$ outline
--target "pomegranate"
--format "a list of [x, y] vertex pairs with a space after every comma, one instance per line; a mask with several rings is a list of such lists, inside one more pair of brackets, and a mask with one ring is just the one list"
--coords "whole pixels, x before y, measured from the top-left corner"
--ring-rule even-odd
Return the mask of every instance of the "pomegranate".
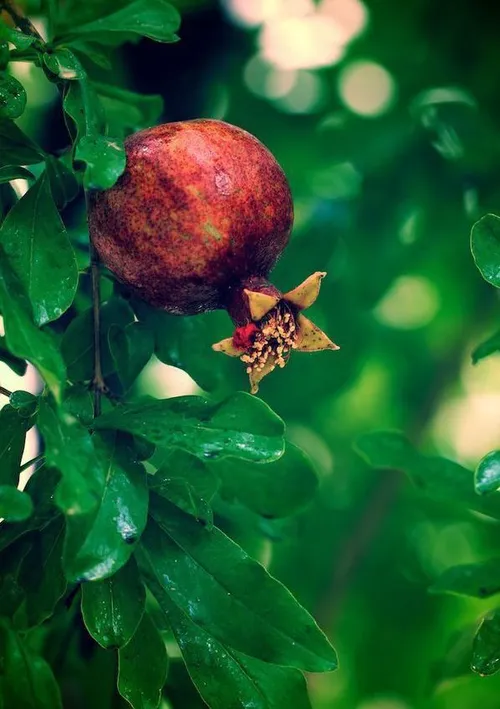
[[234, 336], [214, 345], [214, 349], [242, 359], [250, 376], [252, 391], [257, 392], [259, 382], [272, 368], [284, 366], [291, 349], [308, 351], [338, 347], [299, 312], [316, 300], [323, 272], [314, 274], [296, 289], [284, 295], [267, 281], [267, 276], [288, 242], [293, 222], [293, 206], [289, 187], [282, 169], [269, 151], [254, 137], [245, 131], [222, 121], [202, 119], [161, 125], [138, 132], [126, 140], [127, 168], [113, 189], [90, 194], [89, 225], [91, 238], [103, 263], [142, 299], [173, 314], [190, 315], [221, 308], [226, 309], [236, 325]]

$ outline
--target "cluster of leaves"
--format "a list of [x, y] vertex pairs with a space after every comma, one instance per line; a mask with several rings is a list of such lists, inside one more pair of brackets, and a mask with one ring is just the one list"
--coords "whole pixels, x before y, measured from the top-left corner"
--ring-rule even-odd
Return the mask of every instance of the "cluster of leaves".
[[[432, 499], [478, 513], [500, 522], [500, 450], [491, 451], [482, 458], [473, 472], [446, 458], [424, 456], [416, 450], [406, 438], [398, 432], [380, 431], [365, 435], [357, 441], [357, 450], [370, 466], [383, 470], [397, 470], [406, 473], [417, 488]], [[433, 584], [430, 592], [455, 594], [481, 599], [487, 599], [500, 593], [500, 556], [469, 564], [462, 564], [448, 568]], [[496, 288], [500, 288], [500, 217], [488, 213], [473, 226], [471, 234], [471, 250], [476, 264], [484, 279]], [[474, 635], [470, 666], [473, 671], [483, 676], [490, 675], [500, 670], [500, 606], [484, 615]], [[500, 351], [500, 333], [496, 332], [472, 352], [473, 364]]]
[[[202, 387], [211, 388], [211, 376], [200, 344], [204, 336], [190, 321], [173, 318], [125, 298], [119, 286], [104, 280], [101, 309], [102, 370], [113, 397], [105, 400], [103, 414], [95, 418], [90, 390], [93, 373], [93, 325], [88, 283], [88, 243], [76, 257], [83, 243], [68, 231], [59, 212], [89, 189], [109, 189], [125, 167], [124, 135], [158, 120], [162, 101], [90, 80], [79, 57], [101, 65], [109, 62], [105, 49], [140, 36], [173, 43], [179, 22], [177, 12], [163, 0], [135, 0], [112, 14], [69, 29], [60, 25], [56, 3], [50, 3], [49, 41], [42, 40], [23, 19], [19, 29], [0, 23], [0, 202], [3, 220], [0, 231], [0, 307], [6, 334], [0, 341], [0, 360], [22, 375], [30, 361], [45, 382], [40, 396], [16, 390], [0, 412], [0, 610], [0, 695], [5, 707], [52, 709], [63, 705], [59, 679], [72, 686], [73, 653], [80, 653], [85, 632], [116, 658], [118, 693], [135, 709], [154, 709], [167, 691], [168, 647], [179, 648], [193, 684], [207, 705], [218, 709], [253, 706], [263, 709], [310, 706], [302, 670], [323, 672], [336, 668], [336, 653], [311, 616], [268, 571], [222, 531], [226, 517], [244, 510], [255, 519], [292, 516], [313, 497], [317, 482], [313, 467], [302, 451], [285, 441], [283, 421], [258, 399], [239, 392], [221, 401], [207, 395], [160, 400], [137, 398], [132, 385], [154, 352], [161, 361], [184, 366]], [[7, 70], [11, 61], [33, 61], [59, 88], [68, 131], [68, 151], [57, 157], [47, 154], [13, 123], [26, 107], [25, 89]], [[36, 425], [41, 441], [41, 452], [25, 490], [18, 489], [26, 433]], [[9, 182], [19, 177], [27, 180], [31, 188], [18, 200]], [[194, 327], [199, 349], [190, 348]]]

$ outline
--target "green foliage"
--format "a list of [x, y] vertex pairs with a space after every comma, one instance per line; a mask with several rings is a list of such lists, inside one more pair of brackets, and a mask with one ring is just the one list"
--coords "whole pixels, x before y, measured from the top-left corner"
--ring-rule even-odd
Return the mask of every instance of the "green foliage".
[[[498, 541], [500, 506], [498, 450], [478, 449], [496, 415], [495, 361], [484, 361], [500, 351], [497, 298], [474, 267], [466, 237], [471, 220], [486, 214], [471, 230], [472, 253], [483, 279], [500, 288], [499, 210], [496, 17], [460, 2], [437, 10], [431, 2], [357, 4], [367, 28], [354, 44], [339, 35], [345, 55], [333, 66], [289, 68], [302, 60], [302, 52], [275, 53], [274, 15], [253, 35], [234, 27], [212, 0], [103, 0], [45, 0], [20, 4], [38, 17], [41, 39], [21, 16], [15, 28], [0, 21], [0, 306], [5, 331], [0, 337], [0, 517], [0, 706], [24, 709], [91, 706], [101, 709], [129, 705], [136, 709], [248, 709], [318, 709], [390, 706], [417, 709], [497, 709], [500, 675], [482, 680], [500, 669], [500, 624], [494, 596], [500, 592]], [[198, 115], [223, 117], [257, 135], [278, 156], [291, 182], [297, 214], [293, 237], [272, 279], [284, 291], [317, 269], [329, 271], [312, 317], [342, 346], [338, 354], [299, 355], [262, 384], [265, 401], [234, 391], [247, 386], [240, 364], [211, 351], [211, 344], [231, 334], [227, 316], [211, 313], [189, 318], [172, 316], [140, 302], [107, 274], [101, 281], [99, 348], [103, 382], [95, 378], [93, 293], [85, 212], [95, 190], [111, 188], [124, 172], [126, 135], [159, 122]], [[364, 74], [371, 91], [352, 91], [350, 70], [362, 71], [367, 59], [387, 69], [396, 91], [386, 110], [366, 119], [351, 101], [376, 95], [383, 85]], [[11, 371], [23, 376], [29, 362], [42, 377], [36, 396], [8, 383]], [[312, 616], [340, 646], [340, 672], [309, 679], [309, 693], [302, 672], [335, 669], [337, 657]], [[350, 31], [332, 3], [314, 3], [328, 26]], [[466, 76], [462, 70], [465, 36], [481, 37], [481, 51], [468, 51]], [[313, 22], [301, 17], [292, 24], [298, 46]], [[26, 484], [27, 440], [36, 455], [34, 473]], [[469, 418], [477, 403], [489, 414], [475, 426]], [[178, 48], [179, 8], [187, 24]], [[94, 416], [95, 391], [101, 391], [102, 414]], [[488, 376], [488, 398], [474, 388]], [[151, 371], [159, 372], [154, 388], [147, 384]]]
[[[100, 302], [89, 277], [89, 247], [80, 205], [93, 199], [92, 191], [111, 188], [126, 168], [124, 139], [129, 133], [157, 122], [163, 109], [162, 97], [143, 95], [116, 85], [106, 74], [117, 45], [143, 37], [167, 43], [178, 40], [179, 12], [164, 0], [123, 2], [119, 8], [109, 5], [73, 24], [71, 7], [49, 0], [41, 5], [48, 16], [47, 42], [34, 35], [30, 23], [18, 17], [16, 30], [1, 24], [0, 131], [0, 306], [6, 334], [0, 338], [0, 361], [22, 376], [29, 361], [44, 379], [41, 393], [0, 390], [9, 400], [0, 413], [0, 705], [6, 708], [54, 709], [68, 705], [68, 689], [81, 675], [84, 686], [93, 684], [91, 667], [111, 656], [112, 684], [99, 700], [103, 709], [108, 695], [137, 709], [157, 709], [169, 687], [169, 653], [178, 646], [191, 677], [190, 686], [210, 707], [311, 708], [301, 669], [322, 672], [336, 668], [336, 653], [307, 610], [242, 546], [225, 533], [236, 505], [257, 519], [291, 517], [304, 509], [317, 492], [317, 476], [307, 456], [285, 438], [284, 421], [258, 398], [222, 386], [222, 362], [209, 347], [216, 338], [208, 320], [172, 317], [126, 297], [122, 288], [107, 279]], [[12, 121], [26, 110], [26, 90], [9, 71], [9, 62], [31, 61], [58, 90], [66, 129], [61, 148], [43, 150]], [[141, 376], [154, 354], [162, 362], [184, 369], [206, 390], [214, 393], [156, 399], [140, 396]], [[35, 424], [41, 441], [34, 472], [21, 491], [26, 434]], [[98, 357], [103, 378], [98, 390], [94, 333], [97, 305], [100, 325]], [[27, 191], [19, 198], [10, 183], [26, 179]], [[97, 659], [87, 663], [85, 645]]]
[[181, 397], [165, 400], [147, 400], [125, 405], [101, 416], [93, 422], [96, 429], [114, 429], [130, 433], [144, 438], [152, 444], [163, 447], [178, 447], [202, 458], [209, 459], [234, 455], [243, 459], [263, 462], [275, 460], [282, 455], [284, 447], [283, 439], [284, 425], [280, 418], [262, 401], [240, 392], [216, 405], [201, 397]]

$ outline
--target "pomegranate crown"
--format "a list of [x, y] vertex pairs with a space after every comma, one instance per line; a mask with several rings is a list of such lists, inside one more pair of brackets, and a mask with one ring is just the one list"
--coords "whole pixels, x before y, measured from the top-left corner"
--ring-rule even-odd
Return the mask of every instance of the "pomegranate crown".
[[317, 271], [294, 289], [284, 294], [273, 288], [255, 289], [243, 288], [246, 316], [244, 324], [238, 324], [232, 336], [212, 345], [213, 349], [233, 357], [238, 357], [245, 365], [250, 381], [251, 393], [257, 393], [260, 381], [277, 367], [282, 368], [286, 365], [292, 350], [304, 352], [312, 352], [329, 349], [336, 350], [340, 347], [332, 342], [324, 332], [303, 315], [302, 311], [314, 303], [318, 296], [322, 279], [327, 273]]

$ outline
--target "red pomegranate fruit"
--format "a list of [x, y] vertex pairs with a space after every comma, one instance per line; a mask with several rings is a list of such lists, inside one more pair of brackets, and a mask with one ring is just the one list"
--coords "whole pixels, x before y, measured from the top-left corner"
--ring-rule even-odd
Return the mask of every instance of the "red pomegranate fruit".
[[127, 166], [124, 173], [112, 189], [90, 195], [89, 224], [91, 238], [103, 263], [142, 299], [173, 314], [190, 315], [221, 308], [226, 309], [236, 325], [233, 336], [213, 346], [217, 350], [239, 358], [245, 363], [253, 393], [257, 391], [259, 381], [274, 368], [284, 366], [292, 349], [307, 351], [338, 348], [326, 335], [299, 312], [316, 300], [323, 272], [314, 274], [296, 289], [284, 295], [267, 281], [267, 276], [288, 242], [293, 222], [293, 204], [286, 177], [274, 157], [256, 138], [240, 128], [221, 121], [202, 119], [161, 125], [138, 132], [126, 139]]

